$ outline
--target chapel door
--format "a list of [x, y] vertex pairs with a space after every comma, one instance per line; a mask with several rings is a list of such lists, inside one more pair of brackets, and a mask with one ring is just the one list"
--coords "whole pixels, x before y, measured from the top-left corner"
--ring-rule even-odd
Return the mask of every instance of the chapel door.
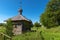
[[22, 32], [22, 25], [15, 25], [15, 28], [13, 30], [15, 35], [21, 34]]
[[22, 25], [17, 25], [17, 34], [21, 34], [22, 32]]

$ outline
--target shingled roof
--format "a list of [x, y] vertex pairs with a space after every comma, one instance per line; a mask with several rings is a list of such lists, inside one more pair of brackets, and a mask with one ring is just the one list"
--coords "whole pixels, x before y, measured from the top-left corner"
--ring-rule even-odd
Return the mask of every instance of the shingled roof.
[[16, 16], [11, 18], [12, 21], [16, 21], [23, 20], [29, 21], [27, 18], [22, 15], [18, 15]]
[[22, 20], [31, 21], [26, 18], [26, 17], [22, 15], [22, 11], [24, 10], [20, 9], [19, 11], [19, 15], [16, 16], [11, 18], [12, 21], [18, 21]]

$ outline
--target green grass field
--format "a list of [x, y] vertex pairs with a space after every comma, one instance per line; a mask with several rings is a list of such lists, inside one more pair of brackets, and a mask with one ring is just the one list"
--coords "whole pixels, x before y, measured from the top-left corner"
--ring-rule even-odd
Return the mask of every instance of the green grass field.
[[[17, 36], [14, 36], [12, 37], [13, 40], [60, 40], [60, 27], [55, 27], [55, 28], [47, 29], [45, 27], [40, 27], [37, 29], [36, 27], [33, 27], [32, 30], [36, 30], [36, 32], [28, 32], [24, 34], [18, 35]], [[0, 32], [4, 32], [5, 31], [5, 28], [0, 29]], [[41, 31], [42, 31], [42, 32]], [[41, 33], [40, 32], [41, 32]]]
[[[44, 27], [42, 27], [38, 28], [38, 29], [34, 27], [34, 28], [31, 29], [33, 30], [37, 30], [37, 32], [28, 32], [28, 33], [16, 36], [13, 37], [13, 40], [60, 40], [60, 30], [59, 32], [60, 28], [60, 27], [53, 28], [49, 29], [47, 29]], [[42, 36], [44, 39], [41, 38], [41, 34]], [[42, 34], [39, 33], [42, 31]]]

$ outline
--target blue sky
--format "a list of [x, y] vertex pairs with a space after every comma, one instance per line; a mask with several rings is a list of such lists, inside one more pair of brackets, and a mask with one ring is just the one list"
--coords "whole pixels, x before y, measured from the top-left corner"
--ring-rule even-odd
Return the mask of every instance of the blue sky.
[[[37, 21], [39, 21], [40, 18], [39, 18], [41, 14], [45, 11], [46, 6], [49, 1], [50, 0], [22, 0], [22, 4], [23, 14], [26, 18], [31, 19], [33, 23]], [[20, 0], [0, 0], [0, 23], [7, 19], [12, 17], [18, 15], [18, 10], [20, 7]]]

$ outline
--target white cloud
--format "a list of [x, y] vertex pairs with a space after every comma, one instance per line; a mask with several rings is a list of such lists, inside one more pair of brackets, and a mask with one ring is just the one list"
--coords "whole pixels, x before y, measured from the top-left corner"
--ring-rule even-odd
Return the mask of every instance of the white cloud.
[[6, 21], [7, 17], [8, 16], [0, 15], [0, 16], [0, 23], [3, 23], [5, 19]]

